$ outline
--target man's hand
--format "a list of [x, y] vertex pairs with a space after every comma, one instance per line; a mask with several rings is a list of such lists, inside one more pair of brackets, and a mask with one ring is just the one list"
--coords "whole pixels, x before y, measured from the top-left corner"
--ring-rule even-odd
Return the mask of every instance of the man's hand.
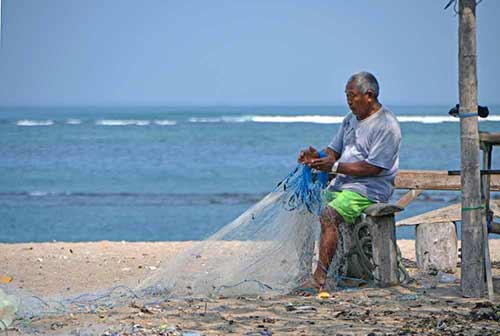
[[318, 150], [311, 146], [309, 148], [301, 151], [297, 159], [298, 163], [308, 164], [312, 161], [311, 160], [319, 158], [319, 155]]
[[332, 155], [328, 155], [328, 156], [321, 158], [312, 159], [308, 164], [310, 167], [321, 171], [330, 172], [334, 163], [336, 162], [336, 158]]

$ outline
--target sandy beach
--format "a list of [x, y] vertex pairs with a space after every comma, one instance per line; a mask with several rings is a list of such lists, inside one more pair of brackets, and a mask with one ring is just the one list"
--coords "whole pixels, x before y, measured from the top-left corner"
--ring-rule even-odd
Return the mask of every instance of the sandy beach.
[[[408, 268], [415, 281], [406, 285], [383, 289], [370, 287], [334, 292], [329, 299], [307, 298], [288, 296], [270, 298], [262, 297], [251, 297], [179, 300], [168, 300], [149, 305], [131, 301], [127, 306], [75, 314], [63, 313], [26, 320], [16, 320], [8, 331], [8, 335], [23, 335], [28, 332], [40, 335], [289, 335], [480, 335], [500, 335], [500, 305], [488, 303], [485, 299], [467, 299], [461, 297], [459, 283], [460, 269], [455, 273], [456, 281], [442, 282], [435, 276], [419, 273], [415, 266], [414, 240], [399, 240], [399, 245]], [[69, 296], [84, 292], [90, 292], [120, 284], [133, 288], [146, 277], [158, 271], [162, 264], [180, 250], [190, 246], [189, 242], [134, 243], [105, 241], [86, 243], [44, 243], [0, 244], [1, 276], [12, 277], [12, 281], [4, 286], [21, 289], [42, 297], [58, 295]], [[497, 300], [500, 289], [500, 240], [489, 240]]]

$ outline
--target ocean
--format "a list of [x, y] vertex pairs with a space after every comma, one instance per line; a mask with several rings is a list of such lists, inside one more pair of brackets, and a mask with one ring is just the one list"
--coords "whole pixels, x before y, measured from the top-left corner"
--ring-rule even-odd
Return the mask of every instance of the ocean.
[[[295, 167], [298, 151], [310, 145], [323, 149], [336, 132], [343, 117], [349, 112], [346, 106], [284, 106], [246, 107], [124, 107], [104, 108], [88, 107], [0, 108], [0, 242], [93, 241], [103, 240], [122, 241], [174, 241], [203, 239], [231, 221], [270, 191]], [[400, 169], [460, 170], [460, 137], [459, 120], [448, 115], [449, 106], [388, 106], [400, 119], [403, 137]], [[397, 218], [404, 218], [459, 202], [459, 192], [425, 192]], [[490, 106], [490, 118], [480, 121], [480, 130], [487, 131], [500, 131], [500, 106]], [[399, 238], [414, 238], [414, 228], [400, 228], [397, 232]], [[500, 147], [493, 150], [493, 168], [500, 169]], [[403, 192], [396, 192], [395, 197], [400, 197]]]

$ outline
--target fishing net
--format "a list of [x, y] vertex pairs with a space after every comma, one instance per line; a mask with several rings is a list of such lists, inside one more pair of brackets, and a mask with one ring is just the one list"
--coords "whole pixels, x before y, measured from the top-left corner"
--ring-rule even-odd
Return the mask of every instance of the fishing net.
[[143, 280], [137, 288], [126, 288], [119, 286], [97, 293], [87, 293], [70, 298], [59, 297], [53, 298], [43, 298], [10, 288], [5, 290], [19, 299], [19, 313], [24, 316], [37, 315], [45, 311], [57, 312], [86, 306], [87, 308], [103, 298], [114, 303], [118, 301], [118, 297], [134, 296], [141, 297], [181, 297], [194, 296], [260, 294], [285, 294], [310, 275], [313, 264], [314, 243], [319, 235], [319, 226], [318, 217], [322, 208], [321, 190], [327, 185], [327, 174], [314, 174], [308, 166], [299, 165], [276, 186], [274, 190], [231, 222], [205, 240], [196, 242], [160, 266], [155, 275]]
[[[162, 264], [154, 275], [142, 281], [137, 288], [118, 286], [96, 293], [86, 293], [73, 297], [42, 298], [19, 291], [9, 291], [17, 298], [18, 316], [29, 317], [52, 313], [64, 313], [78, 311], [95, 312], [104, 307], [110, 308], [136, 300], [153, 303], [158, 300], [200, 297], [223, 297], [246, 295], [276, 295], [287, 294], [310, 277], [317, 262], [315, 255], [315, 243], [319, 237], [319, 216], [323, 206], [322, 189], [327, 186], [328, 176], [324, 173], [314, 173], [306, 165], [298, 165], [274, 190], [230, 223], [205, 240], [197, 242]], [[370, 280], [372, 267], [370, 263], [371, 245], [368, 228], [360, 222], [356, 226], [340, 224], [340, 235], [336, 253], [330, 267], [326, 285], [332, 291], [350, 276], [365, 282]]]
[[226, 296], [269, 293], [284, 294], [293, 289], [310, 274], [313, 263], [314, 242], [319, 233], [318, 216], [322, 207], [321, 189], [325, 187], [327, 180], [326, 174], [314, 175], [308, 167], [300, 165], [269, 194], [234, 220], [203, 242], [198, 242], [160, 268], [160, 272], [143, 282], [141, 288], [152, 293], [160, 293], [177, 296], [220, 295]]

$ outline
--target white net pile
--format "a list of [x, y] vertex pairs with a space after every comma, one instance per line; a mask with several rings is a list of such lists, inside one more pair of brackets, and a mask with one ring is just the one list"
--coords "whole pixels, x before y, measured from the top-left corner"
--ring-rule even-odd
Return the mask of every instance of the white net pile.
[[226, 296], [260, 294], [284, 294], [290, 292], [310, 275], [313, 262], [314, 242], [319, 233], [318, 215], [321, 209], [321, 189], [325, 184], [325, 177], [314, 179], [307, 167], [299, 166], [296, 170], [280, 183], [276, 189], [233, 221], [204, 241], [195, 243], [192, 247], [182, 252], [160, 268], [160, 272], [143, 282], [140, 289], [149, 293], [173, 296], [192, 296], [221, 295]]
[[[249, 295], [275, 295], [288, 294], [310, 276], [315, 263], [314, 257], [314, 245], [319, 236], [319, 217], [322, 207], [321, 191], [327, 184], [327, 174], [312, 174], [308, 167], [300, 165], [274, 189], [275, 190], [206, 240], [197, 242], [160, 266], [160, 270], [151, 277], [146, 279], [136, 288], [117, 286], [98, 293], [87, 293], [69, 298], [41, 298], [16, 291], [9, 291], [18, 298], [19, 316], [29, 317], [52, 313], [61, 313], [77, 311], [91, 312], [105, 306], [109, 308], [138, 299], [147, 302], [154, 302], [158, 300], [191, 297], [211, 297]], [[335, 274], [344, 262], [346, 244], [342, 239], [338, 246], [337, 256], [330, 268]], [[336, 278], [330, 274], [330, 282]]]

